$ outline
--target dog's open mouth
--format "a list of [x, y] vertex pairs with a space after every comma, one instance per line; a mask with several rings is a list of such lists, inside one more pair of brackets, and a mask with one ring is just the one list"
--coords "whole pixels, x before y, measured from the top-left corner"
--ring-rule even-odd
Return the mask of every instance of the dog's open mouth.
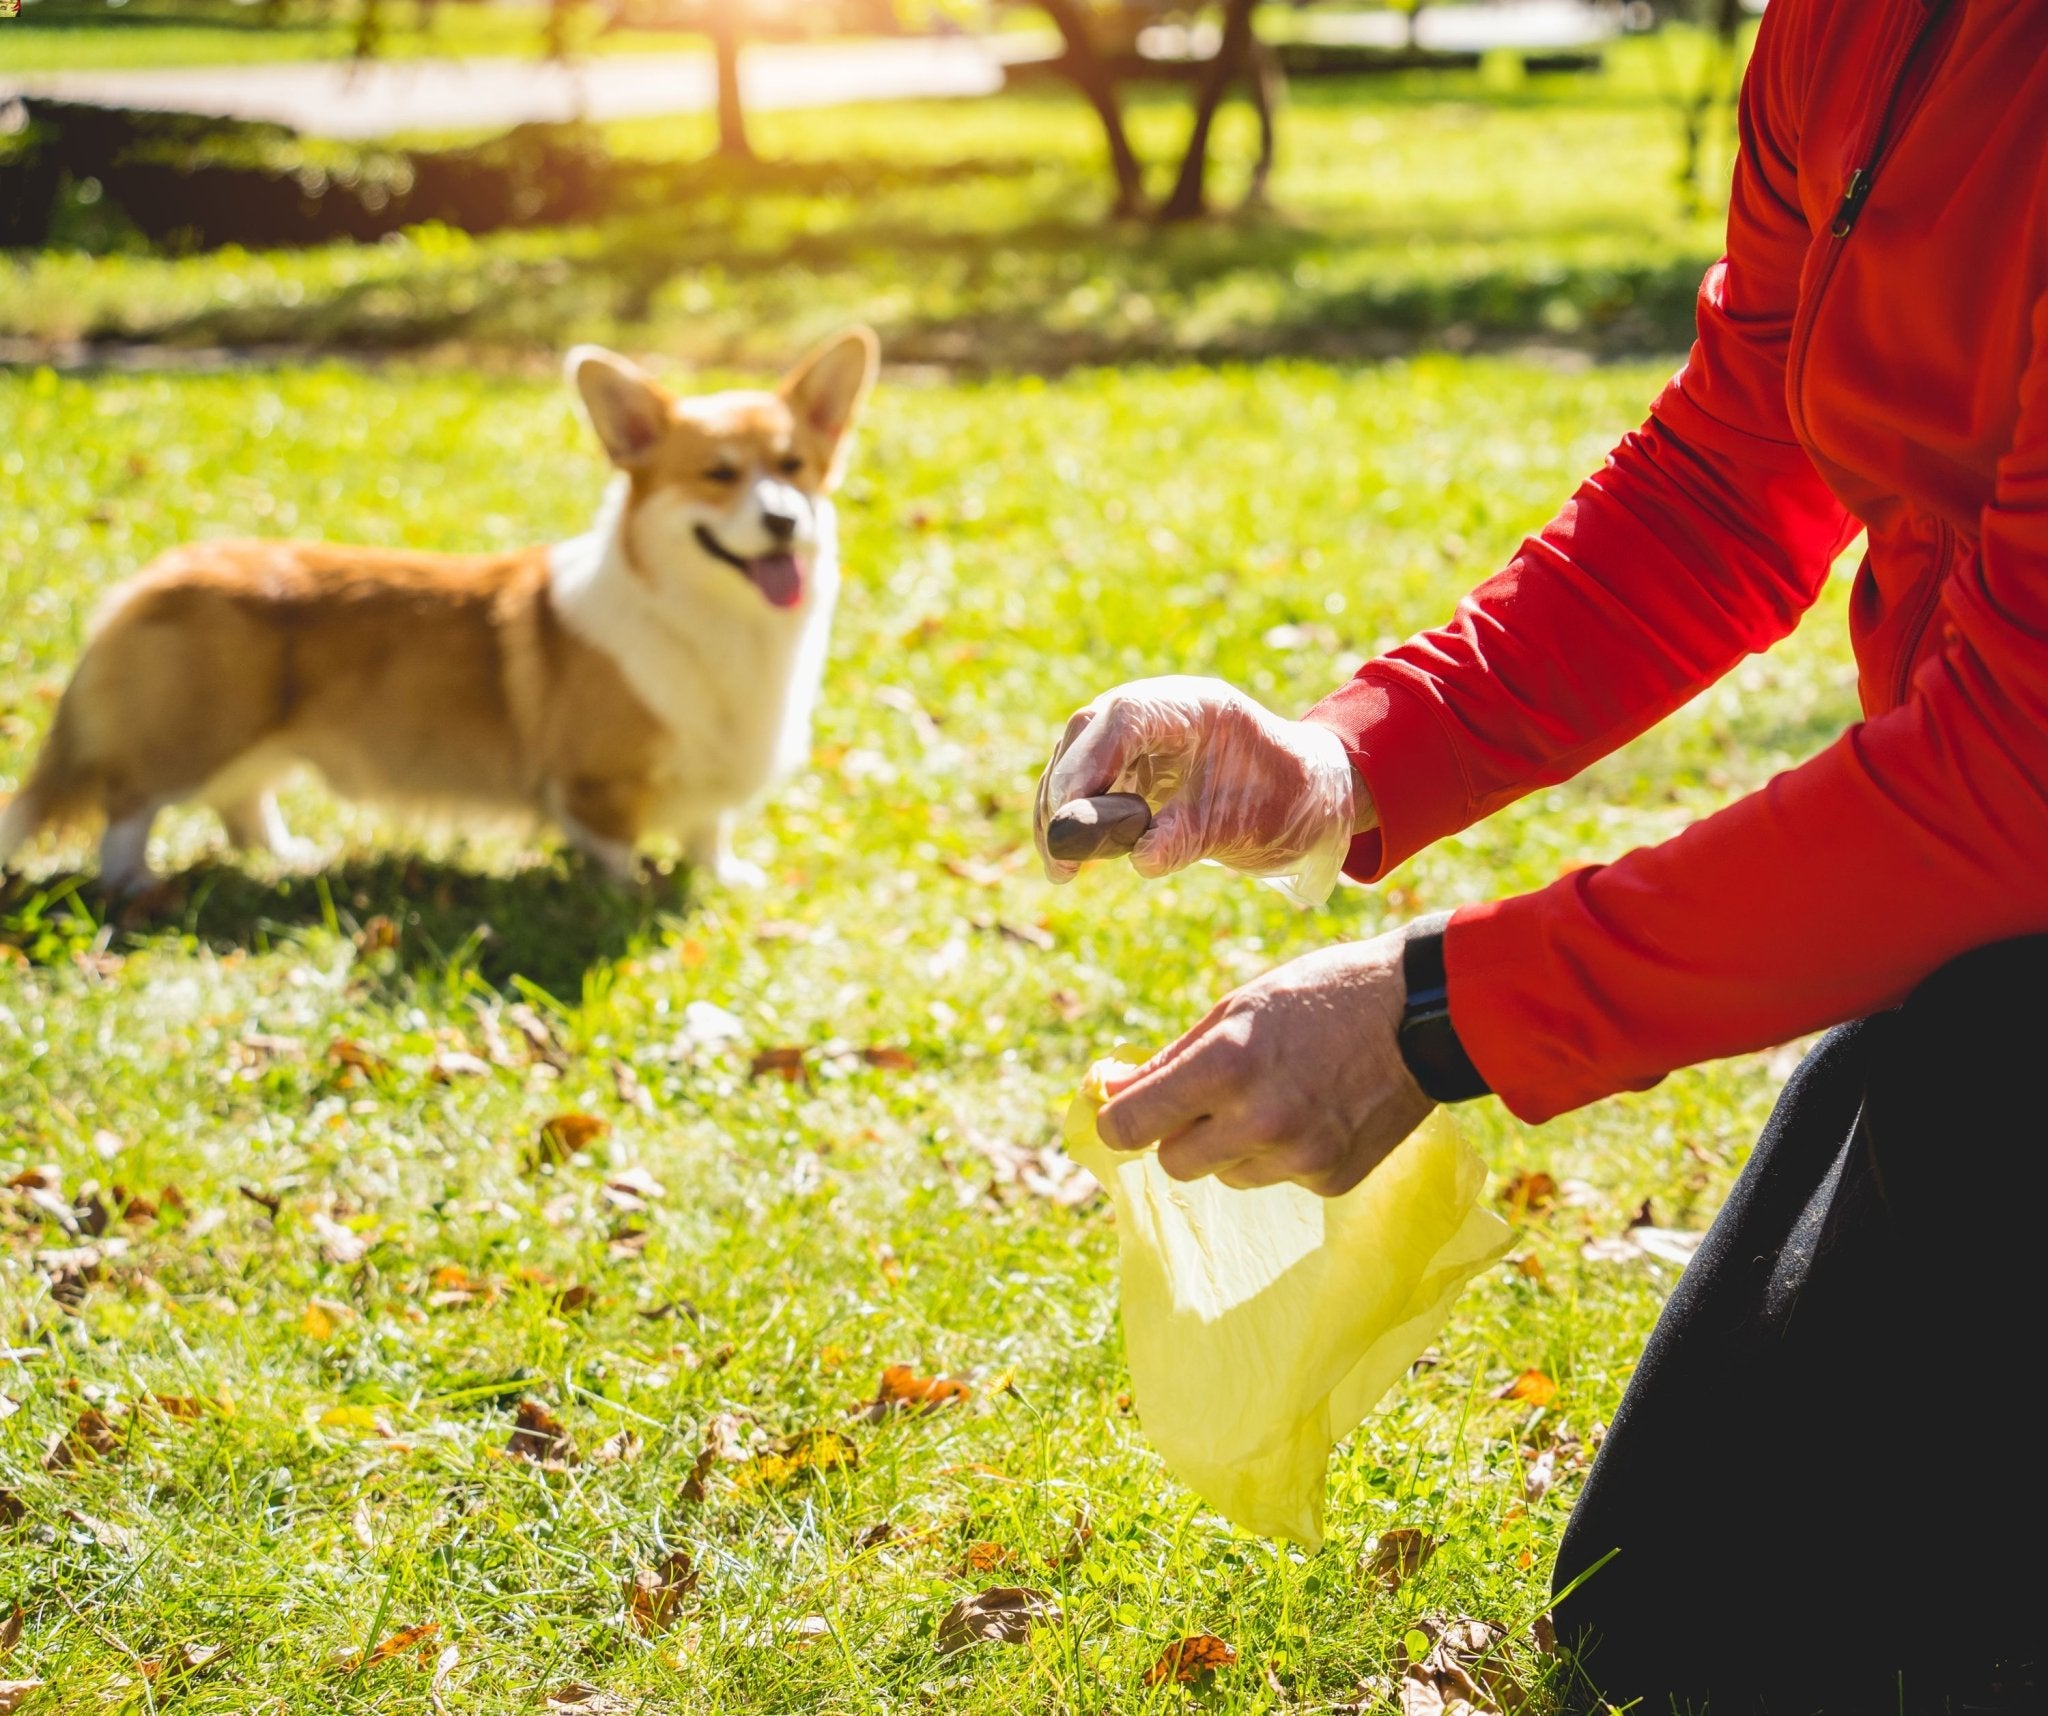
[[741, 556], [727, 549], [706, 526], [695, 526], [695, 538], [707, 553], [735, 568], [751, 581], [771, 604], [779, 608], [793, 607], [801, 600], [803, 593], [802, 566], [793, 551], [781, 550], [755, 556]]

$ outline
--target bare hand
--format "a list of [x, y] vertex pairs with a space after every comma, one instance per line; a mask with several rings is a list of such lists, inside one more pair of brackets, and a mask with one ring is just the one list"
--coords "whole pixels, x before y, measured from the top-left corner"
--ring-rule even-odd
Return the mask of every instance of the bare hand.
[[1226, 995], [1201, 1022], [1115, 1088], [1097, 1118], [1098, 1135], [1112, 1149], [1135, 1150], [1157, 1141], [1161, 1166], [1175, 1179], [1190, 1180], [1213, 1174], [1237, 1188], [1292, 1181], [1324, 1196], [1336, 1196], [1356, 1185], [1420, 1124], [1434, 1106], [1416, 1084], [1397, 1050], [1396, 1033], [1406, 999], [1401, 934], [1310, 952]]

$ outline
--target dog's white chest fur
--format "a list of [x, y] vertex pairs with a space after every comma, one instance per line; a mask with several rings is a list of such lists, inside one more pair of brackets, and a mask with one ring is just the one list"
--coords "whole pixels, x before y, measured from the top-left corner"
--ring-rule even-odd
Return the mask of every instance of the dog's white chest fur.
[[707, 818], [742, 806], [804, 763], [838, 585], [834, 519], [829, 501], [816, 502], [816, 541], [803, 601], [792, 609], [777, 609], [746, 588], [735, 602], [687, 601], [650, 583], [630, 566], [622, 543], [627, 484], [617, 480], [591, 531], [550, 550], [550, 595], [563, 622], [614, 660], [632, 691], [669, 733], [671, 754], [661, 819], [671, 833], [689, 839]]

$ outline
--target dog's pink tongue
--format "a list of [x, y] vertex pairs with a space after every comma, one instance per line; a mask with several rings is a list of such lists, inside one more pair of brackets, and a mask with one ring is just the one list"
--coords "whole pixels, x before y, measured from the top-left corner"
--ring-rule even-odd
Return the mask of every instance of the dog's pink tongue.
[[747, 563], [748, 574], [769, 601], [777, 608], [793, 607], [802, 597], [802, 574], [800, 565], [795, 555], [783, 552], [752, 557]]

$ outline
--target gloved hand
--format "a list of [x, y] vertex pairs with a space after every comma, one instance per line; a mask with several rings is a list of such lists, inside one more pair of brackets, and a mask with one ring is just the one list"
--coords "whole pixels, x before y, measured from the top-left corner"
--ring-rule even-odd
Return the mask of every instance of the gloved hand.
[[1319, 905], [1333, 889], [1354, 831], [1359, 795], [1348, 757], [1335, 733], [1318, 725], [1282, 719], [1222, 680], [1185, 675], [1139, 680], [1105, 693], [1072, 717], [1039, 783], [1034, 834], [1046, 875], [1057, 884], [1071, 880], [1079, 866], [1052, 858], [1047, 845], [1047, 825], [1058, 808], [1077, 799], [1112, 792], [1140, 793], [1154, 810], [1153, 824], [1130, 855], [1134, 868], [1147, 877], [1164, 876], [1205, 858], [1274, 882], [1300, 905]]

